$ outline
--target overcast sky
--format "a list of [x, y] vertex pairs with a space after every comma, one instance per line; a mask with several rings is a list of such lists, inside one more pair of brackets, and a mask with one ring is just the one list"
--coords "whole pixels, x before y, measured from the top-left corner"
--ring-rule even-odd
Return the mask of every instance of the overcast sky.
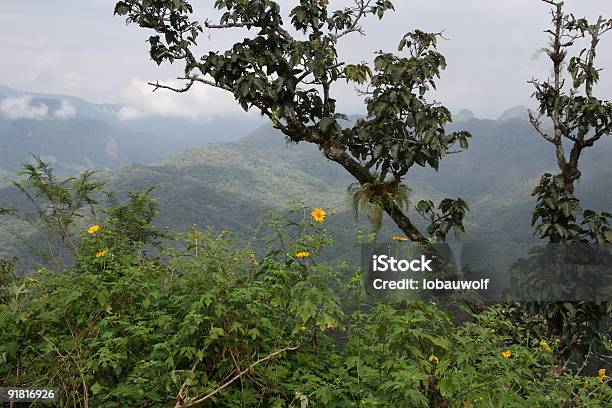
[[[177, 95], [161, 91], [152, 94], [145, 81], [166, 81], [175, 77], [176, 67], [158, 67], [148, 59], [147, 32], [133, 25], [127, 27], [122, 19], [113, 17], [114, 0], [0, 0], [0, 84], [23, 90], [74, 95], [95, 102], [124, 102], [130, 106], [122, 112], [126, 120], [147, 115], [160, 115], [197, 118], [205, 118], [213, 114], [238, 112], [232, 98], [202, 86], [188, 95]], [[444, 31], [448, 41], [443, 41], [440, 48], [447, 59], [448, 67], [439, 83], [440, 92], [434, 97], [455, 112], [461, 108], [469, 108], [479, 117], [494, 118], [513, 105], [530, 105], [531, 87], [526, 83], [532, 76], [545, 77], [550, 73], [547, 58], [533, 59], [536, 49], [546, 45], [546, 35], [541, 31], [549, 25], [548, 6], [538, 0], [395, 0], [396, 12], [388, 15], [380, 24], [375, 18], [366, 23], [367, 37], [352, 36], [342, 45], [342, 53], [352, 62], [371, 61], [376, 50], [393, 50], [404, 33], [417, 28], [427, 31]], [[601, 43], [598, 66], [605, 68], [596, 94], [601, 98], [612, 99], [612, 31]], [[567, 11], [585, 17], [612, 16], [612, 0], [566, 0]], [[341, 87], [336, 95], [340, 106], [347, 113], [363, 112], [362, 104], [349, 87]], [[200, 44], [209, 49], [219, 49], [228, 44], [238, 33], [229, 38], [219, 31], [213, 31]], [[212, 2], [192, 0], [198, 16], [205, 16]], [[296, 3], [291, 1], [280, 1], [284, 5]], [[330, 1], [341, 6], [345, 1]]]

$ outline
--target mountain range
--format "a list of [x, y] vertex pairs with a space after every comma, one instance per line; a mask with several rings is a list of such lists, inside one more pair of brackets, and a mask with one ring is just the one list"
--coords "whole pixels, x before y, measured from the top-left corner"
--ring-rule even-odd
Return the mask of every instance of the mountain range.
[[[199, 141], [202, 145], [177, 154], [176, 134], [157, 135], [117, 126], [117, 121], [103, 118], [102, 113], [96, 118], [76, 115], [69, 120], [35, 119], [4, 121], [6, 126], [0, 128], [0, 167], [8, 174], [15, 172], [31, 152], [53, 159], [53, 166], [67, 173], [91, 167], [105, 169], [97, 175], [114, 191], [126, 191], [155, 185], [154, 195], [160, 203], [160, 213], [155, 222], [160, 226], [185, 230], [195, 225], [231, 231], [239, 237], [251, 237], [270, 210], [288, 208], [294, 198], [309, 208], [323, 207], [333, 214], [324, 225], [337, 242], [332, 258], [340, 259], [353, 247], [359, 230], [365, 231], [370, 228], [365, 219], [355, 220], [346, 200], [346, 187], [354, 181], [344, 169], [324, 158], [314, 145], [288, 145], [281, 134], [269, 125], [259, 126], [245, 137], [231, 136], [223, 142], [215, 142], [230, 132], [226, 129], [219, 135]], [[514, 107], [495, 120], [476, 119], [469, 111], [462, 111], [448, 130], [469, 130], [473, 135], [469, 150], [443, 158], [438, 173], [429, 168], [414, 168], [405, 178], [413, 202], [426, 197], [435, 201], [447, 197], [466, 199], [471, 208], [466, 218], [465, 240], [482, 240], [504, 242], [528, 242], [534, 240], [530, 223], [534, 201], [530, 194], [543, 172], [556, 172], [555, 156], [550, 144], [536, 135], [527, 119], [526, 107]], [[612, 154], [612, 141], [608, 138], [584, 153], [581, 170], [583, 175], [576, 188], [585, 208], [608, 211], [612, 202], [612, 169], [608, 163]], [[24, 233], [24, 226], [0, 220], [0, 258], [27, 254], [27, 248], [10, 234], [18, 230], [24, 235], [34, 237], [36, 232]], [[0, 187], [0, 206], [19, 206], [21, 202], [11, 186]], [[116, 105], [84, 105], [95, 112], [112, 112]], [[398, 232], [387, 219], [380, 236], [386, 238]], [[48, 113], [61, 108], [61, 98], [54, 108], [48, 103]], [[78, 112], [81, 105], [70, 99]], [[213, 134], [207, 127], [202, 134]]]
[[218, 116], [205, 120], [153, 117], [122, 121], [121, 110], [124, 104], [95, 104], [74, 96], [38, 93], [16, 90], [0, 84], [0, 185], [3, 177], [11, 176], [20, 169], [22, 164], [31, 160], [30, 155], [35, 153], [52, 164], [59, 174], [68, 175], [88, 169], [112, 169], [135, 163], [149, 163], [166, 156], [179, 153], [188, 148], [214, 141], [227, 140], [237, 140], [258, 125], [260, 121], [247, 114], [243, 121], [236, 121], [232, 117]]

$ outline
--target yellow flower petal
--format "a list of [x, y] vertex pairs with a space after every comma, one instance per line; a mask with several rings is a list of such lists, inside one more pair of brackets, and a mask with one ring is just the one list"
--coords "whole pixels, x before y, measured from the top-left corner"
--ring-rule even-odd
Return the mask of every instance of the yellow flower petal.
[[311, 254], [309, 252], [305, 251], [301, 252], [299, 252], [295, 254], [296, 257], [301, 258], [305, 258], [310, 257]]
[[504, 359], [509, 359], [511, 356], [512, 355], [510, 351], [508, 350], [503, 352], [502, 351], [502, 355]]
[[100, 226], [96, 224], [88, 228], [87, 232], [90, 234], [93, 234], [99, 231], [100, 227]]
[[310, 214], [314, 219], [317, 222], [322, 223], [325, 219], [327, 215], [325, 211], [321, 208], [315, 208]]
[[606, 369], [604, 368], [602, 368], [598, 370], [597, 380], [603, 381], [606, 377]]

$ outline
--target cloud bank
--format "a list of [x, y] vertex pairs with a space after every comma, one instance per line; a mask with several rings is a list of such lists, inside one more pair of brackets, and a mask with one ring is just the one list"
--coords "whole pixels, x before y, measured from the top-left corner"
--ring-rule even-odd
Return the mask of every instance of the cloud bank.
[[23, 95], [25, 96], [9, 97], [0, 100], [0, 117], [10, 120], [39, 120], [50, 119], [65, 120], [70, 119], [76, 116], [76, 109], [68, 100], [62, 100], [59, 108], [50, 113], [48, 106], [39, 102], [33, 102], [31, 95]]
[[69, 102], [65, 100], [63, 100], [62, 99], [60, 108], [53, 113], [53, 117], [57, 119], [62, 120], [70, 119], [76, 116], [76, 108]]
[[48, 107], [43, 104], [31, 104], [31, 96], [21, 96], [19, 97], [8, 97], [0, 101], [0, 115], [9, 120], [29, 119], [38, 120], [45, 119], [48, 114]]

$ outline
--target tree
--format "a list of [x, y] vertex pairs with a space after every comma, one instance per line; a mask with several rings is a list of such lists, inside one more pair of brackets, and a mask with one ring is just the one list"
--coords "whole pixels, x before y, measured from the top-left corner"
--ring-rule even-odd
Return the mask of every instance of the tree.
[[[529, 112], [530, 121], [539, 135], [554, 146], [559, 174], [545, 173], [531, 195], [538, 196], [532, 222], [540, 236], [553, 244], [591, 243], [602, 244], [612, 242], [612, 230], [609, 226], [610, 213], [581, 209], [580, 201], [575, 195], [575, 185], [581, 175], [579, 168], [581, 153], [612, 132], [612, 103], [594, 97], [594, 89], [599, 80], [599, 69], [594, 65], [601, 36], [612, 29], [612, 19], [604, 19], [601, 15], [593, 24], [583, 18], [577, 19], [571, 14], [565, 14], [563, 1], [541, 0], [552, 6], [552, 28], [545, 31], [550, 37], [548, 47], [543, 49], [552, 62], [552, 78], [530, 81], [535, 88], [534, 96], [539, 102], [538, 113]], [[599, 322], [609, 319], [612, 310], [608, 302], [558, 302], [531, 305], [537, 310], [543, 312], [552, 334], [561, 337], [564, 350], [562, 355], [568, 358], [575, 349], [584, 357], [592, 347], [609, 342], [608, 335], [598, 328]], [[565, 253], [565, 245], [548, 245], [554, 255], [548, 265], [561, 259]], [[572, 48], [581, 41], [586, 42], [585, 47], [571, 57]], [[541, 117], [547, 117], [552, 123], [552, 129], [545, 129]], [[528, 263], [526, 269], [532, 274], [537, 273], [533, 263]], [[540, 255], [531, 258], [537, 261]], [[569, 78], [564, 75], [566, 70]]]
[[[529, 112], [530, 121], [537, 132], [554, 147], [560, 174], [545, 174], [532, 194], [538, 197], [538, 203], [534, 211], [533, 224], [540, 220], [537, 230], [543, 238], [548, 238], [553, 242], [590, 239], [600, 243], [612, 241], [612, 232], [608, 225], [609, 213], [599, 214], [590, 210], [582, 211], [578, 199], [574, 196], [575, 184], [580, 177], [579, 163], [582, 152], [612, 132], [612, 103], [594, 97], [594, 89], [599, 80], [599, 70], [595, 65], [598, 47], [602, 36], [612, 28], [612, 19], [604, 19], [601, 15], [594, 24], [583, 18], [577, 19], [571, 14], [564, 14], [563, 3], [550, 0], [541, 0], [552, 6], [552, 28], [544, 31], [550, 35], [549, 46], [543, 49], [552, 62], [552, 78], [530, 81], [535, 88], [534, 96], [539, 102], [538, 113]], [[582, 40], [587, 44], [579, 53], [570, 57], [573, 46]], [[552, 123], [552, 131], [545, 129], [541, 120], [543, 116], [548, 117]], [[579, 214], [583, 216], [582, 226], [576, 224]], [[568, 82], [564, 76], [564, 70], [569, 74]]]
[[45, 249], [38, 248], [35, 244], [27, 244], [31, 251], [37, 255], [48, 264], [53, 266], [59, 273], [66, 265], [66, 258], [78, 256], [78, 246], [75, 242], [76, 229], [79, 221], [88, 211], [92, 218], [95, 214], [94, 208], [97, 203], [94, 197], [103, 187], [104, 183], [92, 180], [94, 171], [85, 171], [78, 176], [62, 180], [58, 180], [51, 167], [37, 156], [33, 156], [34, 164], [24, 164], [23, 171], [17, 174], [22, 178], [11, 181], [15, 188], [26, 197], [32, 210], [30, 213], [13, 209], [0, 208], [0, 215], [14, 216], [33, 227], [40, 233], [45, 242]]
[[[403, 200], [395, 192], [408, 190], [401, 183], [413, 165], [429, 166], [437, 170], [441, 159], [459, 144], [459, 150], [468, 148], [469, 132], [446, 133], [445, 126], [452, 118], [447, 108], [424, 98], [445, 66], [445, 58], [435, 50], [441, 33], [410, 32], [401, 39], [398, 50], [402, 55], [379, 51], [372, 64], [363, 63], [351, 64], [339, 59], [337, 48], [340, 41], [352, 34], [364, 34], [361, 21], [368, 16], [382, 17], [395, 7], [388, 0], [356, 0], [354, 6], [332, 11], [327, 0], [302, 0], [289, 12], [290, 24], [284, 24], [280, 5], [274, 1], [217, 0], [214, 8], [224, 11], [218, 22], [192, 20], [193, 8], [186, 0], [124, 0], [116, 3], [115, 14], [128, 17], [126, 21], [154, 31], [149, 40], [151, 58], [157, 63], [182, 63], [185, 74], [179, 78], [186, 84], [181, 88], [155, 83], [154, 90], [167, 89], [177, 92], [187, 92], [197, 83], [229, 91], [244, 110], [255, 109], [271, 120], [291, 143], [308, 142], [317, 145], [326, 158], [343, 166], [369, 195], [367, 201], [382, 208], [412, 241], [425, 242], [427, 238], [409, 217]], [[436, 207], [429, 200], [418, 204], [415, 209], [430, 221], [429, 234], [442, 239], [451, 228], [456, 233], [463, 231], [463, 218], [468, 206], [462, 199], [446, 199]], [[355, 83], [365, 98], [367, 115], [349, 126], [345, 116], [337, 110], [333, 94], [334, 84], [344, 80]], [[201, 56], [197, 56], [197, 42], [204, 29], [242, 29], [252, 34], [223, 52], [211, 51]]]

